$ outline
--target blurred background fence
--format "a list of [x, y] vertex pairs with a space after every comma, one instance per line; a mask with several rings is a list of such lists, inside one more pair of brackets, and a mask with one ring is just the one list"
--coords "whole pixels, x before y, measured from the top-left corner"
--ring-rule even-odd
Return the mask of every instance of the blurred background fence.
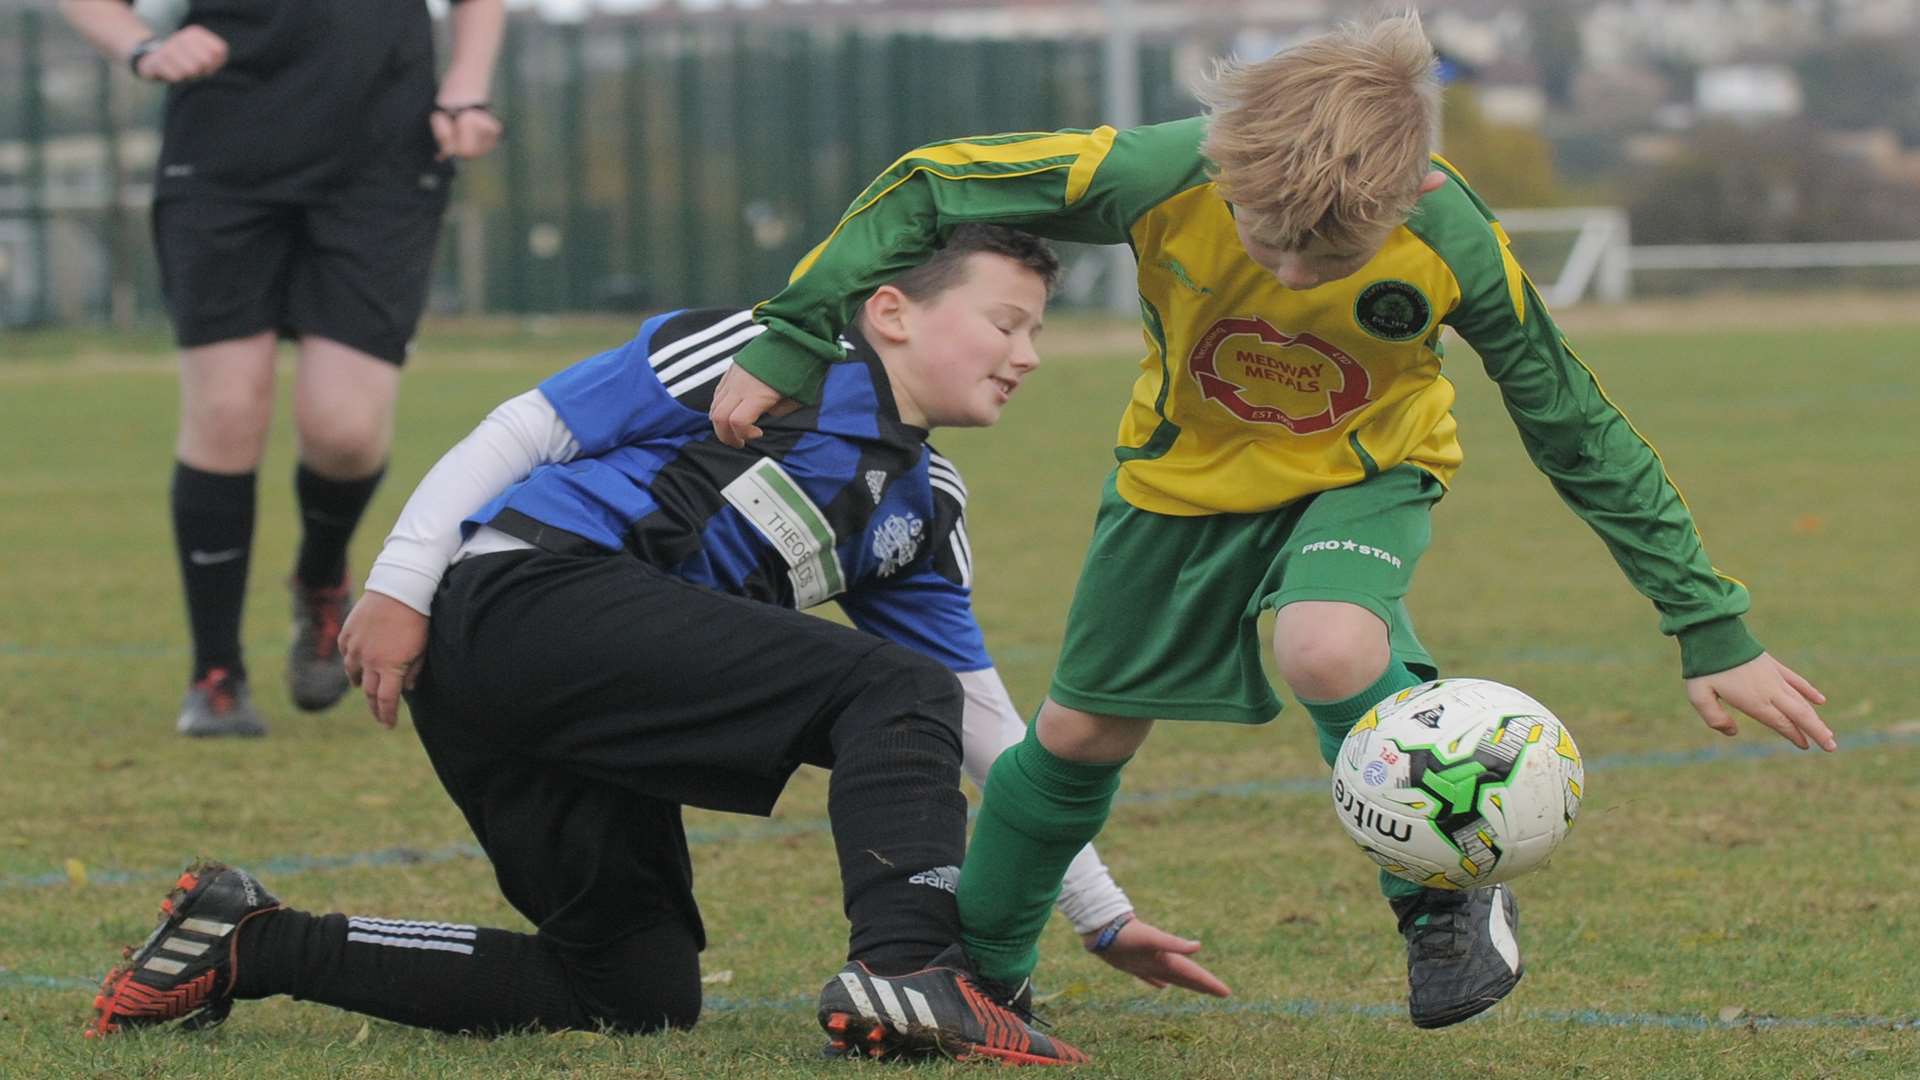
[[[440, 246], [430, 305], [439, 312], [548, 313], [734, 302], [769, 295], [868, 180], [914, 144], [967, 134], [1160, 121], [1194, 113], [1192, 87], [1215, 55], [1264, 53], [1349, 14], [1346, 5], [1303, 0], [1185, 4], [1146, 0], [781, 0], [771, 5], [669, 4], [616, 13], [595, 6], [564, 22], [516, 7], [493, 91], [510, 136], [494, 155], [464, 164]], [[1754, 10], [1827, 11], [1811, 23], [1740, 21], [1685, 38], [1657, 0], [1626, 7], [1557, 1], [1432, 0], [1421, 6], [1446, 62], [1445, 151], [1498, 209], [1561, 208], [1511, 217], [1522, 258], [1557, 300], [1775, 283], [1920, 287], [1920, 0], [1882, 0], [1872, 10], [1905, 12], [1906, 36], [1841, 18], [1862, 5], [1750, 2]], [[152, 323], [162, 316], [147, 219], [163, 90], [96, 56], [41, 0], [0, 0], [0, 325]], [[1069, 248], [1063, 302], [1128, 307], [1131, 288], [1115, 259]]]
[[[539, 313], [731, 302], [768, 295], [873, 176], [914, 144], [964, 134], [1104, 123], [1103, 41], [1090, 36], [969, 40], [820, 21], [786, 25], [735, 19], [554, 22], [518, 16], [511, 20], [493, 96], [510, 134], [494, 155], [464, 163], [441, 243], [432, 304], [439, 310]], [[146, 218], [163, 90], [94, 55], [51, 13], [0, 11], [0, 47], [15, 54], [0, 63], [12, 108], [0, 107], [0, 323], [135, 322], [161, 310]], [[1188, 116], [1196, 106], [1172, 75], [1173, 45], [1146, 40], [1137, 55], [1142, 120]], [[1097, 258], [1072, 275], [1072, 298], [1089, 300], [1106, 270]]]

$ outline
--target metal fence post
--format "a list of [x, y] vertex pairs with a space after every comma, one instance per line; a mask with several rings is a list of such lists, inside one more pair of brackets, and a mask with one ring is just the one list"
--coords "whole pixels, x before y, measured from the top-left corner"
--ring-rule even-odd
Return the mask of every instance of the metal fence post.
[[121, 126], [116, 115], [114, 85], [121, 66], [109, 62], [103, 57], [96, 57], [94, 65], [96, 80], [96, 117], [103, 148], [103, 228], [108, 256], [108, 272], [102, 312], [110, 325], [121, 330], [129, 329], [133, 320], [133, 289], [124, 199], [123, 155]]
[[584, 26], [577, 22], [555, 27], [564, 56], [566, 77], [561, 89], [559, 133], [563, 143], [559, 156], [563, 165], [563, 187], [562, 246], [559, 257], [563, 290], [559, 307], [563, 310], [587, 310], [597, 307], [592, 294], [589, 241], [604, 242], [589, 221], [585, 197], [588, 178], [588, 144], [583, 121], [587, 91]]
[[[1104, 51], [1105, 93], [1104, 122], [1122, 130], [1141, 124], [1141, 97], [1138, 36], [1132, 0], [1105, 0], [1108, 24]], [[1137, 310], [1139, 299], [1132, 253], [1127, 246], [1114, 245], [1108, 248], [1108, 276], [1105, 306], [1111, 313], [1124, 314]]]
[[52, 312], [50, 250], [46, 201], [46, 151], [47, 129], [45, 103], [42, 90], [44, 75], [42, 12], [30, 8], [20, 13], [22, 59], [21, 118], [26, 154], [24, 175], [25, 215], [29, 230], [32, 265], [32, 301], [27, 310], [26, 321], [34, 326], [50, 321]]
[[506, 256], [508, 293], [504, 309], [516, 312], [530, 312], [529, 234], [530, 220], [527, 202], [531, 194], [528, 148], [535, 127], [523, 87], [522, 66], [525, 61], [527, 38], [522, 19], [509, 20], [504, 42], [501, 93], [508, 116], [527, 118], [528, 133], [505, 141]]

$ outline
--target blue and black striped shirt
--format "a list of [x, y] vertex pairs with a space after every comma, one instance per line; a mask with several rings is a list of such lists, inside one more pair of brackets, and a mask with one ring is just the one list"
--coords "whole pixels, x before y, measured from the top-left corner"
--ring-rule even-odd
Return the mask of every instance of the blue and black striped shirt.
[[688, 581], [739, 596], [801, 609], [835, 599], [857, 627], [918, 650], [958, 672], [991, 667], [971, 605], [972, 561], [964, 524], [966, 488], [957, 470], [926, 443], [927, 431], [901, 422], [884, 367], [870, 346], [849, 330], [848, 361], [830, 368], [819, 404], [760, 423], [766, 435], [738, 450], [716, 440], [707, 413], [714, 385], [739, 349], [763, 331], [746, 310], [704, 309], [669, 312], [646, 321], [631, 342], [582, 361], [546, 379], [539, 388], [579, 443], [578, 458], [541, 466], [467, 519], [467, 533], [483, 524], [554, 552], [626, 552]]

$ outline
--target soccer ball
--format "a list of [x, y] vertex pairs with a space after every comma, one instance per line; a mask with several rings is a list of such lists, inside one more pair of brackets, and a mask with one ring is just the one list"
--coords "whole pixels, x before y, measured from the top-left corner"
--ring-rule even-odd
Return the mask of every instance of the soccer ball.
[[1577, 813], [1585, 779], [1580, 754], [1564, 724], [1534, 699], [1508, 686], [1487, 680], [1448, 678], [1406, 689], [1377, 704], [1348, 733], [1334, 766], [1331, 795], [1342, 826], [1369, 857], [1394, 875], [1427, 887], [1469, 890], [1509, 880], [1542, 865], [1566, 834]]

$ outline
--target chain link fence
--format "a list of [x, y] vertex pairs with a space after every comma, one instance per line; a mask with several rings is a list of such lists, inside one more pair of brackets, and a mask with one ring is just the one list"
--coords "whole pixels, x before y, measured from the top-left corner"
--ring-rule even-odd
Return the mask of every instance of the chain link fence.
[[[970, 38], [903, 32], [850, 21], [735, 18], [610, 18], [567, 24], [513, 17], [493, 86], [496, 109], [509, 125], [508, 139], [489, 157], [464, 163], [442, 236], [430, 303], [441, 312], [636, 311], [682, 305], [735, 303], [772, 294], [804, 251], [825, 235], [851, 198], [898, 155], [921, 142], [967, 134], [1091, 126], [1104, 121], [1103, 40], [1095, 35]], [[91, 52], [54, 13], [29, 8], [0, 18], [0, 191], [0, 325], [137, 324], [163, 315], [147, 222], [164, 91]], [[1221, 45], [1189, 36], [1138, 42], [1139, 118], [1147, 122], [1192, 114], [1191, 69]], [[1098, 304], [1111, 261], [1069, 250], [1064, 303]]]

